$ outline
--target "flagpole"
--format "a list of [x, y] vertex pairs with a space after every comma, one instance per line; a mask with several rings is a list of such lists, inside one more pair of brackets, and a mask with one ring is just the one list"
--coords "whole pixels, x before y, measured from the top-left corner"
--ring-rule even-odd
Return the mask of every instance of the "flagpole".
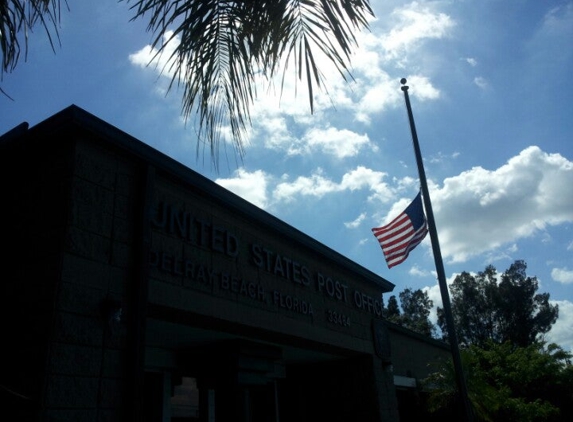
[[473, 422], [473, 415], [469, 399], [465, 378], [462, 367], [461, 358], [451, 307], [451, 303], [447, 286], [445, 272], [430, 197], [424, 168], [408, 92], [407, 80], [403, 77], [400, 82], [404, 86], [400, 87], [404, 94], [415, 153], [428, 225], [428, 230], [430, 234], [433, 253], [443, 305], [448, 332], [448, 337], [451, 349], [456, 377], [457, 386], [461, 397], [467, 422]]

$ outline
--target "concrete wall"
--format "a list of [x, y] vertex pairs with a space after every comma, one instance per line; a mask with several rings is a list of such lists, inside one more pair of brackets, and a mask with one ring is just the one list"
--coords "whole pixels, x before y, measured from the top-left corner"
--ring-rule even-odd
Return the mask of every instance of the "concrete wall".
[[412, 378], [419, 382], [421, 380], [427, 377], [435, 368], [431, 365], [442, 360], [451, 358], [451, 352], [449, 347], [446, 343], [426, 337], [396, 325], [388, 323], [391, 354], [391, 360], [393, 368], [393, 372], [395, 376]]
[[0, 363], [1, 384], [0, 399], [4, 406], [14, 408], [13, 420], [30, 420], [43, 405], [43, 396], [47, 357], [50, 349], [56, 316], [54, 303], [58, 293], [65, 228], [68, 216], [67, 201], [70, 189], [70, 163], [65, 145], [61, 144], [59, 148], [50, 148], [44, 145], [32, 147], [24, 141], [14, 144], [5, 139], [0, 144], [0, 190], [2, 197], [0, 208], [0, 220], [2, 224], [0, 263], [2, 274], [0, 285], [0, 324], [3, 341], [3, 357]]
[[[125, 420], [125, 401], [128, 376], [127, 319], [131, 306], [128, 290], [133, 278], [134, 197], [138, 175], [133, 163], [115, 152], [88, 141], [78, 140], [73, 149], [73, 171], [69, 217], [62, 259], [61, 281], [56, 302], [56, 319], [48, 363], [45, 403], [47, 420]], [[114, 303], [122, 307], [124, 320], [117, 323], [108, 320]]]
[[[182, 185], [178, 186], [158, 175], [155, 192], [154, 211], [157, 220], [171, 221], [176, 217], [184, 223], [152, 226], [151, 247], [154, 264], [150, 272], [149, 298], [150, 304], [183, 310], [273, 332], [326, 344], [362, 353], [374, 354], [371, 321], [376, 314], [374, 299], [380, 303], [382, 288], [359, 277], [336, 262], [327, 260], [310, 248], [293, 241], [281, 233], [262, 229], [256, 220], [227, 211], [224, 206]], [[179, 230], [180, 224], [186, 224], [185, 236]], [[167, 212], [171, 218], [161, 215]]]
[[[214, 333], [219, 330], [230, 336], [323, 352], [341, 359], [336, 363], [324, 363], [305, 372], [301, 366], [291, 365], [292, 380], [317, 386], [327, 400], [345, 400], [349, 407], [343, 411], [330, 410], [331, 420], [353, 420], [351, 415], [364, 414], [363, 420], [397, 420], [393, 375], [376, 354], [372, 321], [381, 318], [381, 294], [393, 288], [391, 284], [200, 176], [74, 106], [9, 142], [1, 143], [1, 187], [6, 201], [0, 215], [7, 228], [4, 243], [10, 250], [1, 257], [6, 276], [2, 284], [2, 330], [11, 340], [7, 359], [2, 362], [7, 387], [19, 394], [4, 394], [2, 399], [25, 420], [60, 421], [108, 421], [133, 420], [141, 413], [146, 346], [154, 346], [158, 339], [146, 340], [146, 315]], [[391, 328], [390, 337], [393, 372], [417, 378], [423, 374], [428, 357], [433, 358], [436, 347], [419, 338]], [[316, 402], [305, 417], [319, 411], [320, 394], [307, 394]], [[198, 340], [191, 335], [177, 339], [180, 348]], [[175, 357], [175, 343], [164, 348]], [[361, 407], [361, 396], [368, 404]]]

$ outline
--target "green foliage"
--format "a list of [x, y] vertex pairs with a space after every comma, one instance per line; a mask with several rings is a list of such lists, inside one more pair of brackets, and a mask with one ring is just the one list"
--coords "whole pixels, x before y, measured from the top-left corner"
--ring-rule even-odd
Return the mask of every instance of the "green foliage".
[[558, 305], [549, 305], [549, 293], [536, 294], [538, 287], [537, 277], [526, 277], [526, 265], [524, 261], [515, 261], [502, 276], [498, 287], [499, 293], [497, 310], [497, 321], [499, 325], [500, 336], [502, 341], [509, 341], [520, 346], [526, 346], [532, 344], [544, 334], [548, 332], [558, 317]]
[[386, 310], [386, 317], [391, 320], [397, 320], [400, 315], [400, 310], [398, 302], [396, 296], [392, 295], [388, 300], [388, 304]]
[[[465, 272], [457, 276], [450, 288], [453, 318], [458, 338], [463, 347], [461, 352], [469, 399], [472, 404], [476, 418], [481, 421], [525, 422], [544, 421], [568, 421], [573, 419], [573, 369], [570, 363], [571, 355], [555, 344], [544, 345], [543, 335], [549, 331], [558, 317], [558, 307], [549, 303], [549, 293], [538, 294], [538, 279], [526, 275], [526, 263], [518, 259], [500, 276], [492, 265], [475, 275]], [[429, 410], [434, 411], [460, 406], [452, 362], [441, 362], [435, 372], [425, 380], [425, 386], [430, 391]], [[443, 310], [438, 307], [438, 323], [444, 332], [446, 327]]]
[[[501, 344], [489, 342], [482, 348], [474, 345], [462, 350], [462, 361], [471, 403], [477, 420], [486, 421], [522, 422], [570, 420], [572, 409], [573, 390], [572, 377], [573, 370], [569, 362], [571, 355], [555, 344], [551, 344], [546, 347], [542, 344], [533, 344], [526, 347], [518, 347], [508, 342]], [[458, 398], [456, 391], [453, 364], [449, 362], [442, 362], [436, 365], [436, 371], [424, 381], [425, 388], [430, 392], [428, 404], [430, 412], [456, 406]]]
[[[501, 396], [495, 388], [487, 383], [486, 379], [483, 372], [479, 370], [475, 355], [466, 350], [462, 350], [461, 355], [462, 365], [466, 381], [469, 399], [472, 406], [475, 418], [479, 421], [485, 421], [489, 422], [493, 421], [493, 416], [501, 406]], [[445, 361], [437, 362], [433, 364], [435, 372], [429, 375], [422, 383], [425, 389], [431, 392], [427, 404], [429, 412], [436, 412], [445, 409], [454, 409], [459, 408], [461, 404], [456, 386], [456, 376], [453, 361]]]
[[411, 330], [430, 337], [434, 336], [435, 330], [434, 325], [430, 322], [429, 317], [433, 303], [429, 298], [427, 292], [420, 289], [414, 290], [407, 288], [399, 294], [402, 312], [398, 306], [398, 302], [395, 296], [390, 296], [385, 313], [386, 320], [402, 326]]
[[[478, 345], [482, 346], [491, 341], [501, 344], [507, 342], [517, 346], [528, 346], [542, 339], [544, 334], [548, 332], [558, 317], [558, 306], [549, 304], [549, 293], [538, 294], [538, 278], [526, 276], [526, 262], [517, 260], [501, 275], [499, 283], [496, 269], [491, 265], [476, 275], [465, 272], [458, 275], [450, 287], [453, 317], [459, 342], [463, 345]], [[446, 334], [446, 324], [442, 308], [438, 308], [438, 324]]]

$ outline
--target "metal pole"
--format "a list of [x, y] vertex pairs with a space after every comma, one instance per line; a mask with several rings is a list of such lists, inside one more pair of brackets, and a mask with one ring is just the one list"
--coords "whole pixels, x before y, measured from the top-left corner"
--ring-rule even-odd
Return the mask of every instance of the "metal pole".
[[416, 159], [420, 180], [426, 214], [431, 241], [435, 264], [440, 289], [448, 332], [448, 337], [452, 353], [457, 385], [463, 405], [467, 422], [473, 422], [473, 414], [469, 400], [468, 393], [462, 366], [460, 352], [452, 314], [451, 305], [437, 232], [424, 168], [412, 111], [408, 93], [409, 87], [405, 85], [408, 81], [404, 77], [400, 81], [402, 85], [401, 89], [404, 93]]

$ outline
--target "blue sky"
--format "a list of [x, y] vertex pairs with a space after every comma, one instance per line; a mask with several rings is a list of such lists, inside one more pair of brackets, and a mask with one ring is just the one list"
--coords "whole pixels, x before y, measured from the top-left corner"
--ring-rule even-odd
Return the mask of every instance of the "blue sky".
[[407, 287], [426, 289], [436, 304], [441, 303], [428, 237], [403, 264], [388, 270], [371, 228], [392, 220], [416, 196], [419, 186], [407, 117], [399, 80], [407, 77], [448, 279], [463, 271], [479, 272], [492, 263], [501, 273], [517, 258], [528, 263], [528, 275], [539, 277], [540, 292], [548, 292], [560, 308], [560, 317], [547, 339], [573, 350], [573, 82], [573, 0], [372, 1], [377, 18], [370, 23], [370, 31], [359, 35], [360, 47], [352, 59], [354, 82], [343, 83], [325, 61], [329, 95], [317, 92], [315, 114], [310, 114], [306, 93], [299, 86], [296, 96], [294, 76], [287, 80], [281, 100], [272, 85], [260, 84], [258, 99], [251, 110], [253, 123], [243, 161], [237, 160], [230, 144], [221, 150], [219, 172], [214, 171], [208, 155], [197, 155], [194, 122], [181, 118], [181, 91], [166, 92], [168, 75], [161, 76], [149, 63], [151, 37], [143, 20], [129, 22], [132, 13], [124, 2], [101, 0], [97, 2], [70, 1], [70, 11], [63, 11], [60, 33], [61, 45], [54, 53], [41, 27], [31, 34], [27, 61], [21, 61], [13, 73], [2, 75], [1, 86], [15, 101], [0, 96], [0, 134], [27, 120], [32, 126], [71, 104], [78, 105], [213, 180], [395, 284], [395, 295]]

